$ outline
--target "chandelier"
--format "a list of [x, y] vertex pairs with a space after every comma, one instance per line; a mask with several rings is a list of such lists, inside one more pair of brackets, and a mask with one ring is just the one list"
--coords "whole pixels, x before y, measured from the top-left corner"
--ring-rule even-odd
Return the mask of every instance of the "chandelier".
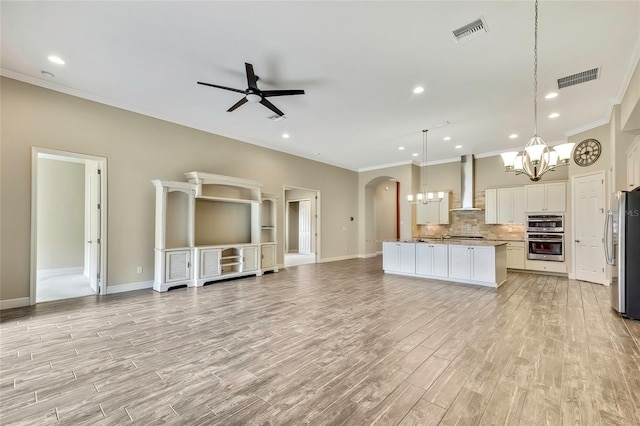
[[438, 192], [436, 199], [434, 193], [430, 192], [427, 192], [427, 178], [426, 174], [427, 152], [427, 134], [428, 130], [424, 129], [423, 131], [423, 161], [422, 166], [420, 171], [421, 175], [421, 183], [422, 191], [415, 195], [415, 201], [413, 195], [408, 195], [407, 199], [410, 204], [426, 204], [434, 202], [441, 202], [444, 197], [444, 192]]
[[506, 152], [501, 154], [504, 164], [506, 172], [515, 172], [516, 175], [521, 174], [525, 174], [533, 181], [539, 181], [544, 174], [549, 171], [554, 171], [556, 167], [568, 165], [574, 143], [566, 143], [555, 146], [550, 150], [542, 138], [537, 135], [537, 68], [538, 64], [537, 57], [538, 27], [538, 0], [535, 0], [534, 50], [534, 84], [533, 88], [534, 118], [534, 135], [525, 146], [523, 151], [519, 152]]

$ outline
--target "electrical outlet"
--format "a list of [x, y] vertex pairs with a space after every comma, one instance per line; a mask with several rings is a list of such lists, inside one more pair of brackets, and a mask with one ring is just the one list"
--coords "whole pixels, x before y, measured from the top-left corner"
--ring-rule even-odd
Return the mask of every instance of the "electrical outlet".
[[138, 274], [142, 274], [143, 272], [143, 268], [142, 266], [138, 266], [137, 268], [137, 272]]

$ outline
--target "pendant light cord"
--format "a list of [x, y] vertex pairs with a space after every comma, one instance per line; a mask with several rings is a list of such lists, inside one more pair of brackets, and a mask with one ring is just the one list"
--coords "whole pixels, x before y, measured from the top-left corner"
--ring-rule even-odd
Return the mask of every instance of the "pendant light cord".
[[535, 13], [534, 36], [534, 91], [533, 95], [534, 107], [534, 136], [537, 136], [537, 70], [538, 64], [537, 55], [538, 33], [538, 0], [535, 0]]
[[426, 130], [423, 130], [423, 166], [424, 170], [423, 185], [423, 196], [426, 201], [427, 193], [427, 173], [426, 169], [427, 157], [427, 134], [428, 130], [424, 129]]

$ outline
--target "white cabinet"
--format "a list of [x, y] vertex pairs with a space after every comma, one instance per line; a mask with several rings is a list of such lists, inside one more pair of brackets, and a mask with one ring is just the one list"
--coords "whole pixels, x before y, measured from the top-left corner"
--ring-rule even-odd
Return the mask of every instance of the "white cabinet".
[[[419, 201], [416, 205], [416, 224], [449, 224], [450, 196], [449, 192], [444, 192], [443, 199], [439, 202], [432, 202], [425, 204], [421, 204]], [[433, 194], [436, 196], [437, 192]]]
[[416, 274], [437, 277], [448, 277], [448, 246], [443, 244], [430, 244], [420, 243], [416, 245]]
[[502, 243], [495, 245], [467, 245], [436, 243], [407, 243], [385, 242], [383, 246], [383, 268], [385, 273], [393, 273], [403, 275], [411, 275], [469, 284], [497, 287], [506, 281], [507, 272], [506, 249], [506, 244]]
[[242, 272], [253, 272], [259, 270], [259, 261], [258, 256], [259, 246], [244, 246], [242, 249]]
[[416, 270], [416, 243], [406, 243], [384, 242], [383, 245], [383, 269], [386, 271], [411, 274], [415, 274]]
[[528, 212], [562, 212], [566, 211], [566, 182], [552, 182], [554, 183], [538, 184], [525, 186], [526, 210]]
[[[276, 271], [276, 253], [277, 195], [262, 193], [262, 184], [255, 181], [201, 172], [184, 173], [188, 182], [153, 180], [156, 191], [155, 250], [154, 291], [166, 291], [170, 288], [183, 285], [192, 286], [201, 286], [210, 281], [245, 275], [261, 275], [265, 269]], [[263, 268], [260, 261], [264, 258], [268, 261]], [[191, 269], [191, 262], [195, 262], [195, 268]], [[268, 247], [262, 248], [262, 243], [267, 243]]]
[[525, 192], [524, 187], [488, 189], [485, 192], [485, 223], [490, 224], [524, 224], [525, 220]]
[[471, 274], [470, 255], [471, 257], [470, 248], [471, 247], [459, 245], [451, 245], [449, 248], [449, 276], [453, 278], [465, 279], [466, 280], [470, 279]]
[[631, 190], [639, 186], [640, 186], [640, 136], [635, 139], [627, 155], [627, 190]]
[[507, 245], [507, 268], [512, 269], [525, 269], [525, 249], [524, 242], [519, 241], [517, 242], [509, 242]]
[[262, 272], [268, 271], [272, 271], [277, 272], [278, 270], [276, 260], [276, 244], [263, 244], [261, 247], [261, 266]]
[[485, 192], [485, 224], [497, 224], [497, 189], [486, 189]]
[[201, 284], [212, 278], [220, 276], [221, 272], [220, 260], [221, 256], [221, 249], [217, 248], [200, 248], [197, 250], [198, 254], [197, 258], [198, 262], [197, 266], [198, 280]]
[[164, 283], [171, 283], [173, 286], [186, 284], [191, 278], [191, 257], [192, 251], [189, 249], [179, 249], [175, 250], [165, 250], [165, 276]]
[[449, 266], [449, 276], [460, 279], [481, 282], [496, 282], [496, 277], [495, 254], [498, 247], [469, 246], [457, 245], [449, 245], [449, 252], [450, 261]]

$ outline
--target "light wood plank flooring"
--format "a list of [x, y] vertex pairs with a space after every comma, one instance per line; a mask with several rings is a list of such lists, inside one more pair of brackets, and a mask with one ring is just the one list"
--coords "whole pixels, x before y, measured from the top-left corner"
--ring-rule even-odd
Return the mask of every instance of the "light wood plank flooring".
[[47, 303], [1, 313], [0, 424], [37, 425], [52, 423], [80, 425], [139, 424], [230, 425], [372, 424], [405, 425], [557, 425], [640, 424], [640, 322], [620, 319], [610, 308], [607, 287], [550, 276], [510, 273], [506, 284], [496, 289], [382, 274], [380, 257], [289, 268], [281, 272], [160, 294], [146, 291]]

